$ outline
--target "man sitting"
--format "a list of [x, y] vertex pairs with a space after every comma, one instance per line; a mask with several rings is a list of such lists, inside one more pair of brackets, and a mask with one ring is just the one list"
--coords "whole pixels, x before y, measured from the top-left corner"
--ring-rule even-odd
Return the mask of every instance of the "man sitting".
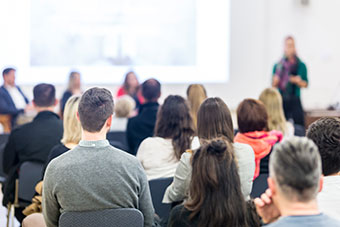
[[113, 111], [113, 98], [111, 94], [108, 90], [99, 88], [93, 88], [86, 91], [82, 96], [78, 110], [78, 115], [82, 128], [82, 139], [77, 147], [66, 153], [52, 160], [48, 166], [45, 173], [43, 189], [43, 214], [48, 227], [57, 226], [61, 213], [71, 211], [91, 211], [118, 208], [134, 208], [138, 209], [144, 214], [144, 226], [152, 226], [154, 218], [154, 212], [147, 178], [141, 165], [136, 158], [125, 152], [112, 147], [106, 139], [106, 134], [111, 126]]
[[301, 138], [293, 137], [280, 144], [275, 146], [269, 162], [270, 174], [268, 181], [269, 188], [260, 198], [256, 198], [255, 202], [258, 214], [261, 216], [264, 223], [272, 223], [268, 227], [294, 226], [298, 227], [302, 226], [317, 227], [340, 227], [340, 223], [324, 214], [319, 211], [316, 198], [318, 193], [322, 188], [323, 180], [321, 173], [321, 160], [318, 149], [312, 141], [306, 138]]
[[129, 119], [127, 127], [127, 139], [129, 147], [130, 154], [136, 155], [139, 146], [144, 139], [148, 137], [152, 137], [154, 133], [154, 129], [158, 110], [159, 105], [158, 100], [161, 94], [161, 85], [156, 79], [150, 79], [145, 81], [142, 85], [142, 94], [146, 102], [141, 106], [139, 110], [139, 114], [135, 117]]
[[14, 126], [16, 119], [19, 114], [24, 113], [25, 110], [29, 101], [20, 88], [15, 83], [15, 74], [16, 70], [13, 68], [5, 68], [2, 73], [3, 77], [4, 83], [0, 88], [0, 114], [7, 114], [11, 115], [12, 119], [12, 126]]
[[[34, 107], [38, 113], [37, 115], [31, 123], [27, 123], [12, 130], [5, 148], [3, 156], [3, 170], [8, 175], [4, 187], [4, 192], [3, 205], [6, 206], [10, 201], [13, 202], [14, 198], [14, 186], [15, 180], [18, 176], [18, 171], [21, 165], [26, 161], [35, 161], [44, 164], [48, 157], [50, 151], [56, 144], [60, 143], [63, 133], [63, 127], [62, 122], [59, 118], [53, 111], [57, 103], [55, 96], [55, 86], [48, 84], [39, 84], [34, 87], [33, 92], [34, 97], [33, 102]], [[22, 213], [23, 208], [17, 208], [15, 213], [18, 220], [21, 222], [24, 217]]]
[[321, 156], [322, 166], [322, 172], [324, 176], [323, 190], [318, 194], [318, 203], [321, 211], [330, 216], [337, 219], [340, 219], [340, 151], [340, 118], [326, 117], [317, 121], [310, 125], [307, 131], [307, 137], [314, 141], [318, 148]]

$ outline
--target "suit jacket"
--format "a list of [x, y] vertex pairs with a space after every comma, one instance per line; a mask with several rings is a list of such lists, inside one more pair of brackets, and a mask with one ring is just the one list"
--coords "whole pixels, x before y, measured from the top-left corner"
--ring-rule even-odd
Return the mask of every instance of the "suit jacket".
[[[16, 115], [24, 110], [21, 109], [17, 109], [13, 101], [13, 100], [8, 91], [4, 86], [1, 86], [0, 89], [0, 114], [5, 114]], [[20, 88], [21, 87], [16, 86], [19, 91], [24, 98], [27, 105], [29, 102], [29, 101]]]
[[4, 187], [4, 197], [3, 204], [5, 204], [12, 199], [14, 184], [15, 180], [18, 175], [18, 170], [23, 162], [28, 161], [34, 161], [42, 163], [46, 162], [50, 151], [56, 144], [60, 143], [63, 133], [63, 127], [62, 122], [55, 113], [48, 111], [42, 111], [36, 116], [33, 121], [13, 129], [10, 135], [3, 154], [3, 171], [8, 175]]
[[136, 155], [138, 148], [140, 144], [144, 139], [148, 137], [152, 137], [154, 133], [154, 129], [159, 105], [158, 103], [152, 102], [153, 103], [149, 103], [143, 104], [140, 108], [140, 114], [135, 117], [129, 119], [127, 126], [127, 139], [129, 147], [129, 153]]

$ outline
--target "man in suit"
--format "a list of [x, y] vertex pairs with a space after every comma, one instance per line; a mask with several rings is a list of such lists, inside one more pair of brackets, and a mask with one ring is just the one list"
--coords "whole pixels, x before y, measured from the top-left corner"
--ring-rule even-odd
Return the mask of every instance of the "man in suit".
[[[45, 163], [52, 147], [59, 143], [62, 137], [63, 131], [62, 121], [59, 118], [53, 111], [58, 102], [55, 97], [55, 87], [50, 84], [39, 84], [34, 87], [33, 92], [34, 97], [33, 102], [33, 106], [38, 113], [32, 122], [20, 126], [12, 130], [5, 148], [3, 156], [3, 170], [8, 176], [4, 185], [4, 192], [3, 205], [7, 205], [9, 202], [13, 202], [14, 197], [15, 179], [18, 178], [19, 170], [22, 163], [26, 161], [33, 161], [41, 163]], [[22, 213], [23, 208], [16, 208], [15, 214], [20, 223], [24, 217]]]
[[0, 114], [8, 114], [12, 116], [12, 127], [15, 123], [15, 121], [18, 115], [24, 113], [26, 108], [27, 108], [29, 101], [20, 88], [15, 83], [15, 74], [16, 70], [13, 68], [5, 68], [2, 73], [3, 77], [4, 83], [0, 88]]
[[140, 106], [139, 113], [136, 117], [130, 118], [127, 125], [127, 139], [129, 147], [129, 152], [134, 155], [136, 155], [138, 149], [140, 144], [145, 138], [153, 136], [156, 119], [159, 106], [158, 101], [161, 94], [161, 84], [155, 79], [147, 79], [142, 85], [142, 94], [145, 100], [144, 104]]

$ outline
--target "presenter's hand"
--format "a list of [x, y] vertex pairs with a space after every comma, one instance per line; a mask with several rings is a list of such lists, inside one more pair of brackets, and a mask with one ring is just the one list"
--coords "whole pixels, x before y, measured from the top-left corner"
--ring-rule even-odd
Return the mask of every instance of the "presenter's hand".
[[274, 75], [273, 79], [272, 84], [273, 87], [277, 87], [279, 83], [280, 79], [278, 75]]
[[289, 81], [294, 84], [299, 85], [302, 81], [302, 80], [300, 76], [292, 76], [294, 75], [290, 76], [290, 80]]
[[280, 212], [273, 202], [272, 199], [272, 193], [270, 189], [267, 189], [261, 196], [260, 198], [256, 198], [254, 201], [256, 208], [257, 213], [261, 216], [263, 222], [267, 224], [273, 222], [280, 217]]

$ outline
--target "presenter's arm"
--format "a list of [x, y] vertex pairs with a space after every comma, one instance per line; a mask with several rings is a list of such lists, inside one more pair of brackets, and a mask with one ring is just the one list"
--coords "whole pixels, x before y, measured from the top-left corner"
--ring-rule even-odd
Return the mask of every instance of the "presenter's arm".
[[298, 68], [298, 75], [296, 76], [291, 76], [290, 78], [290, 82], [297, 85], [297, 86], [301, 88], [305, 88], [308, 87], [308, 81], [307, 72], [307, 68], [305, 64], [301, 62]]
[[276, 73], [277, 64], [275, 64], [273, 68], [272, 75], [272, 87], [273, 87], [277, 88], [279, 84], [280, 79], [278, 75]]

